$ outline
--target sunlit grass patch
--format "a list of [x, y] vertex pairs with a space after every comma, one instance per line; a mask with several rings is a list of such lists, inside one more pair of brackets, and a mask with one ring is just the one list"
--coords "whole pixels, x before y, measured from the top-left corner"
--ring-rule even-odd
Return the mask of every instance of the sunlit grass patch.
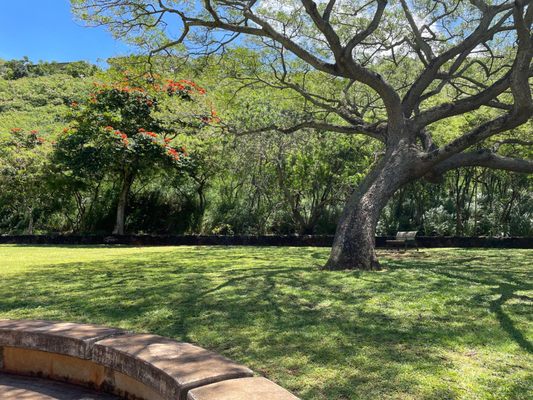
[[327, 258], [328, 248], [204, 247], [0, 246], [0, 318], [42, 318], [97, 323], [140, 331], [147, 331], [196, 343], [224, 354], [249, 366], [307, 399], [528, 399], [533, 390], [533, 305], [532, 250], [433, 249], [405, 253], [382, 252], [381, 257], [386, 267], [385, 272], [322, 272], [317, 269]]

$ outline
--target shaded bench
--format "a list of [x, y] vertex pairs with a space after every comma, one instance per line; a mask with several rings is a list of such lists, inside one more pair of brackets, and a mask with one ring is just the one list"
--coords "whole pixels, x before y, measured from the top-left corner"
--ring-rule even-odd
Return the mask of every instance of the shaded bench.
[[386, 240], [387, 247], [395, 247], [399, 249], [400, 247], [404, 247], [405, 249], [409, 246], [418, 248], [418, 245], [416, 241], [416, 236], [418, 231], [398, 231], [394, 240]]
[[103, 327], [95, 325], [33, 320], [0, 320], [0, 372], [39, 377], [77, 384], [120, 396], [126, 399], [159, 400], [224, 400], [228, 399], [269, 400], [298, 400], [294, 395], [267, 379], [253, 376], [253, 371], [226, 358], [197, 346], [150, 334], [136, 334], [117, 329]]

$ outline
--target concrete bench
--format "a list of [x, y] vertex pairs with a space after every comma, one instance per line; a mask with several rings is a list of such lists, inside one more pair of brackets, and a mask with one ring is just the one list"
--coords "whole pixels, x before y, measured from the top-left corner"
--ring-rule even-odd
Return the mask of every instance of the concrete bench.
[[404, 232], [402, 231], [398, 231], [394, 240], [387, 240], [386, 243], [387, 246], [397, 247], [398, 248], [402, 246], [406, 248], [410, 246], [416, 247], [418, 250], [418, 246], [416, 240], [417, 231], [408, 231]]
[[135, 334], [121, 330], [93, 325], [46, 321], [22, 320], [0, 320], [0, 372], [39, 377], [71, 383], [114, 394], [126, 399], [157, 400], [224, 400], [228, 399], [269, 400], [298, 400], [295, 396], [279, 386], [264, 378], [253, 377], [253, 371], [217, 354], [197, 346], [150, 334]]

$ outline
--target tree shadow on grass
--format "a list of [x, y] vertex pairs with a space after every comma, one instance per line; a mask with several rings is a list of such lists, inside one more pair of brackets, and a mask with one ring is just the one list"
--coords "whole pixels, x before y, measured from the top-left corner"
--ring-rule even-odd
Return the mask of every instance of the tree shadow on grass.
[[[509, 301], [514, 299], [529, 303], [533, 302], [533, 298], [517, 293], [523, 291], [533, 291], [533, 285], [528, 277], [502, 269], [494, 271], [482, 267], [468, 266], [473, 261], [484, 261], [484, 257], [457, 258], [458, 264], [446, 267], [433, 263], [413, 261], [407, 264], [391, 264], [390, 268], [394, 270], [409, 269], [421, 269], [444, 277], [456, 282], [461, 281], [469, 285], [483, 286], [490, 289], [488, 294], [478, 295], [471, 299], [473, 303], [485, 306], [496, 318], [500, 326], [518, 346], [528, 353], [533, 354], [533, 343], [520, 331], [507, 313], [503, 310], [503, 306]], [[498, 258], [497, 254], [487, 255], [487, 258]]]
[[523, 300], [527, 298], [530, 303], [533, 299], [526, 296], [521, 296], [515, 293], [521, 290], [531, 290], [532, 286], [515, 286], [503, 284], [493, 291], [500, 296], [495, 300], [491, 301], [490, 306], [490, 311], [495, 314], [501, 326], [509, 335], [521, 348], [530, 353], [533, 354], [533, 345], [518, 328], [517, 329], [511, 318], [503, 310], [502, 306], [508, 301], [512, 299], [521, 299]]
[[[404, 393], [405, 397], [436, 398], [438, 386], [432, 394], [419, 391], [425, 377], [442, 375], [453, 364], [442, 351], [472, 340], [473, 330], [481, 344], [494, 335], [494, 330], [475, 318], [480, 308], [486, 307], [487, 289], [516, 280], [514, 275], [488, 272], [477, 290], [464, 291], [464, 286], [473, 284], [458, 273], [458, 263], [443, 270], [426, 259], [417, 263], [410, 260], [396, 261], [386, 273], [326, 273], [317, 271], [314, 264], [321, 254], [304, 249], [291, 249], [290, 257], [285, 249], [216, 248], [170, 249], [119, 260], [53, 264], [6, 276], [0, 287], [0, 316], [15, 318], [45, 318], [97, 323], [140, 331], [147, 331], [202, 345], [248, 365], [295, 391], [304, 399], [351, 399], [382, 398], [394, 393]], [[449, 308], [433, 308], [439, 301], [450, 304]], [[458, 313], [453, 307], [456, 303], [462, 306]]]

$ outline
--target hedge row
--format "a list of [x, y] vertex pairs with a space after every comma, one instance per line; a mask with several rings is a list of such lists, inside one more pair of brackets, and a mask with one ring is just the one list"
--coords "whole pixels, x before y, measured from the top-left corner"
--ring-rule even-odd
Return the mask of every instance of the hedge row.
[[[186, 245], [265, 246], [306, 246], [329, 247], [333, 244], [333, 236], [306, 235], [302, 236], [218, 236], [186, 235], [182, 236], [172, 235], [126, 235], [120, 236], [98, 235], [5, 235], [0, 237], [0, 244], [33, 244], [74, 245], [96, 245], [100, 244], [113, 245], [131, 245], [142, 246], [171, 245], [175, 246]], [[511, 248], [533, 248], [533, 237], [510, 237], [506, 238], [480, 237], [427, 237], [423, 236], [416, 239], [419, 247], [426, 248], [442, 247]], [[380, 248], [386, 247], [386, 239], [393, 239], [393, 237], [376, 237], [376, 246]]]

